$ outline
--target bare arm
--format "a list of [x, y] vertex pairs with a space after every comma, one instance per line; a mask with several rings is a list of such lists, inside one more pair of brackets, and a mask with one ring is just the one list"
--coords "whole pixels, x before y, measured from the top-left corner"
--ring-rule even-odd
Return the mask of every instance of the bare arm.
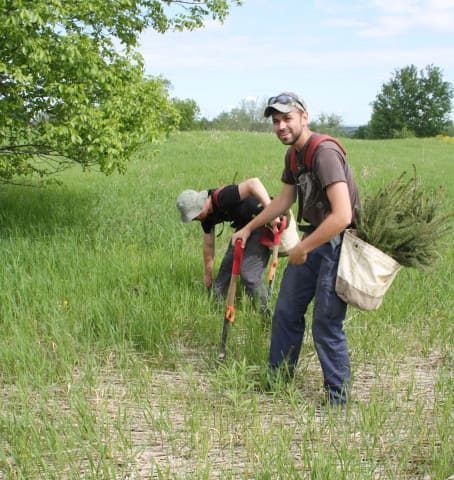
[[204, 233], [203, 242], [203, 247], [204, 269], [204, 279], [206, 288], [211, 288], [213, 279], [212, 276], [212, 272], [214, 260], [215, 250], [215, 237], [214, 232], [208, 234]]
[[264, 209], [264, 210], [239, 231], [234, 233], [232, 237], [232, 244], [234, 245], [237, 239], [241, 238], [243, 249], [245, 246], [248, 238], [252, 231], [274, 220], [292, 205], [295, 199], [295, 186], [286, 184], [283, 184], [282, 190]]
[[324, 243], [328, 242], [334, 237], [341, 232], [351, 223], [352, 217], [352, 212], [348, 187], [345, 182], [337, 182], [330, 185], [326, 188], [327, 195], [331, 205], [331, 212], [317, 228], [294, 247], [289, 253], [289, 262], [296, 264], [305, 263], [308, 253]]
[[265, 208], [269, 204], [271, 200], [268, 193], [266, 189], [262, 183], [256, 176], [255, 178], [251, 178], [244, 181], [239, 184], [238, 187], [241, 201], [252, 194]]

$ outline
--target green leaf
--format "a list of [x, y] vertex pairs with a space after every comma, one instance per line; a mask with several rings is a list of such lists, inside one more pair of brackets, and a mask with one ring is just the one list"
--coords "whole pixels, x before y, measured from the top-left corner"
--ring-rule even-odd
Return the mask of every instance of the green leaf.
[[[45, 176], [68, 165], [69, 160], [85, 167], [97, 166], [103, 173], [124, 172], [126, 164], [144, 141], [157, 143], [177, 127], [179, 119], [178, 110], [169, 98], [170, 83], [164, 79], [145, 76], [143, 58], [134, 49], [141, 31], [150, 26], [162, 32], [172, 28], [184, 28], [191, 29], [202, 26], [204, 19], [210, 17], [223, 21], [232, 5], [240, 5], [239, 1], [205, 0], [192, 3], [162, 0], [119, 0], [113, 3], [102, 0], [35, 0], [24, 2], [13, 2], [15, 6], [2, 14], [0, 25], [0, 82], [1, 86], [0, 127], [3, 148], [0, 180], [8, 181], [15, 176], [35, 174]], [[36, 162], [45, 158], [48, 162]]]

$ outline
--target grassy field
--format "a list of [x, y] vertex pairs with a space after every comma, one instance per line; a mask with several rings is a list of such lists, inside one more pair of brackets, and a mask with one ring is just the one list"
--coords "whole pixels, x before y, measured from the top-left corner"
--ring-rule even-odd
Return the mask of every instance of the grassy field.
[[[203, 189], [258, 175], [273, 195], [279, 191], [284, 147], [270, 134], [199, 132], [173, 135], [161, 148], [156, 159], [145, 149], [124, 176], [103, 176], [74, 169], [61, 176], [64, 185], [39, 188], [0, 187], [0, 252], [1, 258], [0, 329], [0, 479], [308, 479], [331, 480], [405, 479], [444, 480], [454, 474], [453, 367], [454, 256], [451, 237], [439, 247], [439, 260], [425, 272], [403, 269], [398, 275], [381, 308], [375, 312], [348, 311], [346, 325], [353, 372], [353, 401], [345, 411], [319, 409], [323, 393], [321, 372], [308, 328], [294, 383], [267, 394], [261, 388], [266, 370], [270, 328], [239, 291], [236, 320], [229, 332], [227, 362], [216, 365], [225, 306], [209, 300], [204, 288], [200, 225], [180, 223], [174, 200], [186, 188]], [[446, 212], [454, 209], [454, 144], [438, 139], [371, 141], [343, 139], [362, 195], [406, 171], [411, 175], [414, 164], [423, 185], [442, 200]], [[227, 225], [217, 239], [217, 263], [221, 258], [231, 233]], [[287, 260], [280, 259], [276, 288]]]

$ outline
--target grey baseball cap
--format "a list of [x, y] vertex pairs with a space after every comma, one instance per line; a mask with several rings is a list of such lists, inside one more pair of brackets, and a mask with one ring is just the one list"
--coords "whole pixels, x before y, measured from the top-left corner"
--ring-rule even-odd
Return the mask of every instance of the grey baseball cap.
[[297, 95], [291, 92], [283, 92], [279, 94], [268, 99], [267, 106], [264, 112], [264, 116], [268, 117], [275, 111], [282, 113], [288, 113], [296, 109], [307, 113], [307, 108], [305, 102]]
[[205, 206], [206, 200], [208, 196], [208, 191], [204, 190], [199, 192], [189, 189], [182, 192], [177, 198], [176, 205], [179, 211], [180, 211], [181, 219], [185, 224], [191, 221], [195, 218], [201, 213]]

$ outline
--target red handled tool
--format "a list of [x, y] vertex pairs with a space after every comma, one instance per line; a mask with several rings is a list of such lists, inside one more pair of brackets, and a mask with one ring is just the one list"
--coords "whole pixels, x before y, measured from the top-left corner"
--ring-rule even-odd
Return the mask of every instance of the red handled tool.
[[272, 252], [272, 259], [269, 271], [269, 279], [268, 294], [268, 298], [270, 298], [274, 284], [278, 262], [278, 257], [280, 241], [281, 235], [286, 227], [287, 218], [285, 215], [281, 217], [281, 222], [273, 226], [273, 235], [274, 233]]
[[232, 273], [228, 290], [226, 304], [226, 308], [222, 333], [221, 344], [221, 352], [217, 358], [222, 361], [225, 357], [227, 336], [229, 325], [234, 322], [236, 310], [235, 311], [234, 304], [235, 296], [236, 292], [237, 280], [240, 273], [241, 264], [244, 251], [242, 247], [242, 240], [237, 238], [234, 248], [234, 256], [232, 269]]

